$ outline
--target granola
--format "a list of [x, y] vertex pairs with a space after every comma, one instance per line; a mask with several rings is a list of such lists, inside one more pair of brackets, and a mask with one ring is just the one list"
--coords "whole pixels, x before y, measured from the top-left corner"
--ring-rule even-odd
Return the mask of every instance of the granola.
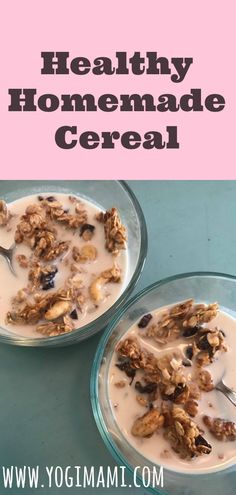
[[204, 454], [209, 454], [212, 449], [210, 444], [203, 438], [199, 429], [195, 422], [190, 418], [186, 411], [178, 407], [174, 406], [171, 412], [171, 423], [167, 430], [165, 434], [166, 437], [169, 441], [173, 449], [179, 454], [181, 458], [190, 458]]
[[234, 422], [221, 419], [222, 418], [212, 418], [206, 415], [203, 418], [204, 423], [208, 428], [211, 433], [219, 440], [228, 441], [234, 441], [236, 438], [236, 425]]
[[96, 217], [98, 221], [104, 223], [105, 241], [106, 239], [105, 245], [108, 251], [112, 253], [113, 255], [117, 255], [120, 251], [120, 250], [125, 249], [127, 240], [126, 229], [122, 223], [116, 208], [112, 208], [104, 213], [102, 212]]
[[[173, 306], [168, 310], [164, 311], [160, 319], [156, 322], [150, 324], [151, 318], [147, 323], [146, 336], [155, 340], [159, 345], [164, 345], [182, 336], [186, 338], [192, 338], [197, 334], [198, 334], [203, 324], [210, 321], [216, 317], [218, 310], [218, 306], [216, 303], [208, 305], [200, 304], [195, 304], [193, 298], [182, 303]], [[214, 352], [221, 348], [222, 339], [220, 333], [218, 333], [219, 343], [214, 345]]]
[[[30, 200], [23, 213], [15, 215], [13, 232], [16, 245], [16, 251], [15, 258], [19, 267], [25, 269], [27, 280], [27, 285], [22, 287], [12, 298], [12, 304], [6, 316], [6, 323], [13, 325], [37, 325], [36, 331], [46, 336], [62, 334], [73, 330], [75, 326], [75, 320], [80, 320], [80, 316], [92, 314], [115, 292], [115, 285], [121, 284], [123, 279], [122, 264], [114, 263], [113, 254], [117, 254], [119, 250], [125, 248], [126, 235], [124, 227], [121, 223], [116, 208], [112, 208], [107, 212], [98, 214], [98, 220], [94, 219], [94, 225], [88, 221], [94, 218], [94, 206], [90, 213], [85, 202], [73, 196], [67, 197], [67, 208], [56, 195], [40, 195]], [[0, 225], [5, 227], [11, 216], [9, 209], [4, 201], [0, 201]], [[107, 249], [100, 241], [103, 234]], [[98, 238], [95, 237], [98, 230]]]

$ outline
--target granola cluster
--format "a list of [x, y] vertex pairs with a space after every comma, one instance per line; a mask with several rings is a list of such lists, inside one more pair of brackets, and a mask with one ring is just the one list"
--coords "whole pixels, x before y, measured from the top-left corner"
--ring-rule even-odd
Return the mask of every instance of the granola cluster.
[[149, 337], [154, 338], [157, 343], [161, 345], [164, 345], [174, 340], [182, 335], [190, 338], [195, 335], [200, 325], [207, 323], [217, 316], [218, 306], [216, 303], [208, 305], [200, 304], [194, 304], [194, 300], [191, 299], [183, 303], [175, 305], [165, 312], [157, 323], [149, 325], [146, 334]]
[[[34, 204], [29, 204], [18, 222], [15, 232], [15, 241], [17, 245], [23, 244], [30, 248], [29, 255], [17, 254], [16, 259], [20, 267], [27, 270], [28, 282], [27, 287], [23, 287], [12, 299], [12, 307], [6, 316], [7, 323], [15, 324], [36, 325], [36, 331], [47, 336], [59, 335], [73, 330], [80, 315], [89, 308], [96, 309], [109, 293], [105, 288], [110, 283], [120, 283], [122, 278], [121, 267], [112, 261], [109, 268], [100, 272], [96, 271], [89, 276], [89, 283], [85, 282], [86, 264], [96, 262], [100, 253], [92, 242], [93, 237], [96, 231], [96, 217], [94, 226], [88, 222], [88, 215], [84, 203], [75, 197], [69, 196], [71, 207], [67, 209], [53, 196], [39, 196]], [[106, 249], [112, 253], [126, 246], [122, 243], [122, 234], [125, 239], [125, 228], [121, 223], [117, 210], [113, 208], [107, 212], [99, 214], [99, 222], [104, 222]], [[10, 218], [10, 214], [4, 201], [0, 201], [0, 225], [5, 226]], [[71, 240], [60, 239], [60, 226], [63, 226], [63, 232], [72, 231], [80, 240], [79, 245]], [[54, 288], [62, 265], [67, 267], [67, 275], [56, 291], [49, 290]], [[111, 238], [113, 244], [111, 249]]]
[[212, 447], [202, 435], [200, 429], [196, 424], [183, 409], [178, 407], [174, 406], [171, 411], [171, 418], [170, 423], [166, 429], [165, 436], [169, 441], [174, 451], [178, 453], [181, 458], [192, 458], [203, 454], [207, 454], [211, 453]]
[[208, 428], [211, 433], [219, 440], [221, 440], [226, 441], [224, 440], [234, 441], [236, 438], [236, 425], [234, 422], [228, 421], [218, 418], [212, 418], [206, 415], [203, 418], [204, 423]]
[[[142, 333], [142, 338], [148, 338], [153, 337], [158, 343], [161, 338], [161, 350], [163, 343], [181, 337], [181, 343], [186, 342], [188, 346], [160, 353], [160, 357], [153, 354], [141, 345], [138, 337], [128, 336], [117, 344], [116, 351], [118, 360], [116, 366], [130, 378], [130, 386], [134, 387], [137, 402], [148, 410], [145, 414], [135, 420], [131, 432], [134, 436], [148, 437], [161, 428], [165, 438], [169, 441], [172, 448], [182, 458], [190, 459], [203, 454], [209, 454], [212, 449], [207, 440], [202, 436], [203, 432], [194, 420], [200, 410], [198, 402], [202, 394], [213, 390], [214, 384], [210, 372], [204, 367], [214, 360], [216, 353], [227, 351], [224, 334], [220, 329], [208, 329], [205, 325], [217, 315], [218, 304], [202, 305], [196, 305], [192, 299], [181, 304], [171, 307], [160, 319], [157, 323], [153, 323], [153, 314], [145, 314], [137, 324]], [[220, 440], [236, 440], [236, 425], [231, 422], [204, 416], [204, 422], [210, 432]]]
[[112, 208], [104, 213], [102, 212], [97, 216], [97, 220], [104, 224], [105, 240], [106, 240], [105, 245], [108, 250], [114, 255], [116, 255], [121, 251], [119, 250], [125, 249], [127, 237], [126, 234], [126, 230], [124, 226], [121, 222], [118, 212], [116, 208]]
[[[51, 221], [52, 219], [48, 211], [47, 206], [43, 207], [46, 200], [39, 205], [30, 205], [26, 208], [26, 212], [21, 218], [19, 223], [18, 223], [15, 235], [15, 242], [18, 244], [23, 243], [28, 244], [34, 253], [36, 258], [40, 258], [46, 261], [50, 261], [61, 255], [69, 249], [69, 242], [60, 242], [57, 238], [57, 231], [54, 224]], [[50, 203], [51, 206], [54, 203]]]

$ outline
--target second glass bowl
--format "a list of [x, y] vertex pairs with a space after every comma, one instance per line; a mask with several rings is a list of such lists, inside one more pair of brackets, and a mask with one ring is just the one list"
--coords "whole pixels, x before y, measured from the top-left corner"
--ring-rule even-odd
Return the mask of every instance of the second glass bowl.
[[[197, 302], [209, 303], [217, 301], [222, 309], [232, 316], [236, 317], [236, 277], [222, 274], [205, 273], [191, 273], [172, 277], [154, 284], [145, 289], [124, 305], [111, 322], [99, 345], [94, 361], [91, 378], [91, 398], [94, 417], [101, 435], [107, 447], [119, 465], [125, 465], [131, 473], [138, 467], [140, 483], [142, 479], [142, 470], [146, 465], [151, 472], [154, 468], [158, 469], [161, 465], [153, 465], [148, 459], [143, 457], [126, 439], [121, 432], [112, 412], [108, 391], [109, 373], [109, 367], [116, 345], [131, 326], [143, 315], [161, 307], [169, 305], [192, 298]], [[196, 495], [205, 491], [207, 485], [207, 494], [223, 493], [234, 494], [233, 485], [230, 480], [235, 480], [235, 466], [226, 469], [221, 465], [222, 471], [203, 474], [184, 474], [164, 468], [164, 487], [163, 492], [159, 487], [149, 488], [152, 493], [160, 494], [167, 493], [171, 495], [181, 495], [185, 493], [189, 495]]]

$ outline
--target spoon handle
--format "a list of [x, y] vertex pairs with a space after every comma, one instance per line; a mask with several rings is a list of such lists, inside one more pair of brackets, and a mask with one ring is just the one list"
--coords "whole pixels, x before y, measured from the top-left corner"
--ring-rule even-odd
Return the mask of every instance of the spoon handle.
[[219, 382], [216, 386], [215, 388], [224, 394], [230, 401], [235, 407], [236, 405], [236, 392], [233, 391], [229, 388], [222, 382]]
[[0, 255], [4, 255], [2, 256], [9, 258], [9, 249], [3, 248], [5, 247], [0, 246]]
[[12, 257], [14, 246], [13, 246], [9, 249], [3, 248], [5, 247], [0, 246], [0, 255], [2, 255], [5, 259], [7, 262], [10, 269], [12, 273], [12, 274], [16, 276], [16, 274], [12, 264]]

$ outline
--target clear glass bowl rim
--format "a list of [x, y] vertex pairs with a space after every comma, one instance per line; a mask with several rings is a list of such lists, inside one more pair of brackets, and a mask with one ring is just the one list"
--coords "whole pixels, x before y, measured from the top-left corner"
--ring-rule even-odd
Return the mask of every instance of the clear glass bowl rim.
[[84, 333], [88, 332], [88, 338], [96, 333], [96, 331], [90, 334], [92, 328], [94, 328], [101, 323], [104, 322], [104, 327], [106, 327], [107, 323], [117, 310], [132, 292], [138, 281], [141, 275], [146, 259], [148, 247], [148, 239], [146, 222], [145, 217], [139, 202], [135, 194], [125, 180], [114, 180], [114, 182], [118, 183], [127, 195], [132, 203], [138, 219], [140, 230], [140, 246], [139, 255], [135, 270], [127, 286], [115, 303], [105, 312], [97, 318], [88, 324], [76, 329], [69, 333], [57, 336], [42, 338], [44, 337], [34, 338], [20, 337], [14, 335], [10, 336], [4, 335], [0, 335], [0, 343], [3, 343], [12, 345], [38, 347], [54, 347], [62, 345], [68, 345], [79, 342], [78, 334]]
[[[111, 437], [105, 423], [98, 399], [98, 384], [99, 372], [103, 357], [104, 350], [109, 339], [113, 331], [127, 310], [131, 308], [134, 304], [155, 289], [170, 282], [183, 279], [203, 277], [208, 278], [218, 278], [236, 281], [236, 276], [219, 272], [198, 271], [194, 272], [188, 272], [174, 275], [160, 280], [151, 284], [143, 289], [125, 303], [125, 304], [115, 315], [107, 327], [106, 330], [100, 340], [95, 354], [91, 372], [90, 385], [90, 396], [92, 409], [96, 425], [105, 444], [115, 461], [121, 465], [125, 465], [130, 473], [132, 473], [134, 468], [128, 461], [124, 455], [119, 451], [115, 443]], [[157, 488], [154, 489], [150, 487], [145, 489], [151, 493], [163, 495], [169, 495], [163, 488], [160, 492]], [[191, 473], [191, 477], [194, 476], [205, 478], [207, 474]], [[225, 471], [214, 472], [214, 476], [218, 476]], [[142, 479], [137, 474], [137, 478], [142, 484]], [[176, 472], [176, 476], [183, 476], [182, 474]]]

